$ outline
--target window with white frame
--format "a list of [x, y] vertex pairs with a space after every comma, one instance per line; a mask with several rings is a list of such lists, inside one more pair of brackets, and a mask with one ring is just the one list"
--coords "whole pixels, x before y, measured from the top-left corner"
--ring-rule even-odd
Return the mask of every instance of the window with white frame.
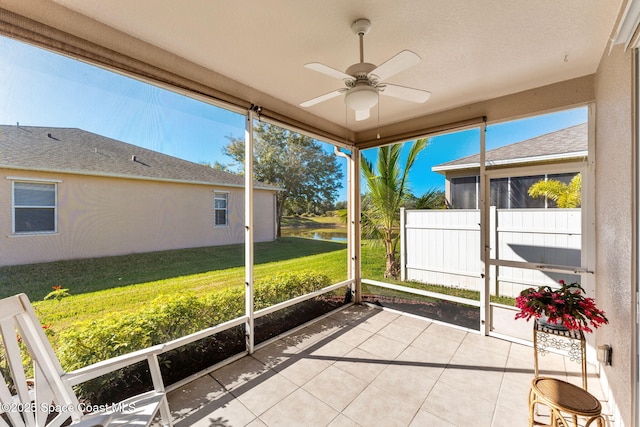
[[22, 234], [51, 233], [57, 231], [57, 187], [56, 183], [27, 182], [13, 181], [13, 234]]
[[228, 193], [224, 192], [214, 192], [214, 222], [215, 226], [228, 226]]

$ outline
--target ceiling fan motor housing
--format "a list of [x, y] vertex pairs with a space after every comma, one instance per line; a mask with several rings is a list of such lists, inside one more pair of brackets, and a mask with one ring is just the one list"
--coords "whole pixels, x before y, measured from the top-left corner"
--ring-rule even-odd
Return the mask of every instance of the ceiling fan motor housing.
[[363, 63], [357, 63], [352, 65], [346, 70], [346, 74], [353, 76], [357, 79], [356, 80], [362, 79], [367, 80], [369, 73], [375, 69], [376, 65], [370, 63], [366, 63], [362, 62]]
[[366, 35], [371, 27], [371, 22], [367, 19], [362, 18], [354, 21], [351, 26], [352, 31], [357, 35]]

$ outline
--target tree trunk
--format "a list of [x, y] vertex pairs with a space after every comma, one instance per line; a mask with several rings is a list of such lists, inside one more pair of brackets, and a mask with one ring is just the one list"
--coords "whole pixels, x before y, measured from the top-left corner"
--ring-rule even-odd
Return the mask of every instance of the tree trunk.
[[281, 223], [283, 215], [286, 197], [284, 197], [276, 196], [276, 238], [280, 238], [281, 236]]
[[395, 255], [392, 242], [390, 238], [385, 238], [386, 260], [386, 268], [384, 276], [386, 278], [390, 278], [397, 279], [399, 275], [400, 271], [400, 267]]

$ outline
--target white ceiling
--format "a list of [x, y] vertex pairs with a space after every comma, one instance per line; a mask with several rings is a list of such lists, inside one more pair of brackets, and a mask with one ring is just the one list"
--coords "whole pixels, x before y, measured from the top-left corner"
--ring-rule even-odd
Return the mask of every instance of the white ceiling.
[[[184, 2], [168, 0], [54, 0], [64, 6], [295, 106], [304, 101], [341, 87], [343, 82], [304, 68], [306, 62], [320, 62], [342, 71], [359, 59], [358, 37], [349, 28], [354, 19], [368, 18], [373, 26], [365, 38], [365, 61], [379, 65], [403, 49], [413, 50], [422, 58], [421, 63], [389, 79], [391, 83], [432, 91], [431, 99], [424, 104], [415, 104], [385, 97], [380, 100], [380, 126], [593, 73], [604, 53], [620, 7], [621, 0], [334, 0], [241, 0], [191, 0]], [[345, 125], [345, 105], [341, 96], [307, 109], [311, 113], [341, 126]], [[348, 128], [357, 131], [376, 128], [378, 124], [375, 107], [369, 120], [355, 123], [353, 113], [349, 111]]]

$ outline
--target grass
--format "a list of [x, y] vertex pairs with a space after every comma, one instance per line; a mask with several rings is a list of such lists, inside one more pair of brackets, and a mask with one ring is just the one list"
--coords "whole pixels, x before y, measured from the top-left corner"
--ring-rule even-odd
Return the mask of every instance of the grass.
[[[108, 312], [130, 312], [161, 295], [189, 292], [200, 295], [231, 286], [245, 286], [244, 244], [177, 250], [121, 256], [56, 262], [20, 266], [0, 267], [0, 299], [24, 291], [32, 300], [42, 322], [60, 331], [78, 322], [94, 319]], [[326, 274], [334, 284], [347, 278], [347, 252], [345, 243], [286, 237], [273, 242], [256, 243], [254, 255], [254, 276], [256, 280], [285, 271], [310, 270]], [[362, 250], [362, 269], [363, 277], [441, 293], [445, 293], [476, 300], [480, 297], [478, 292], [441, 286], [403, 282], [384, 278], [385, 256], [383, 247], [364, 244]], [[287, 218], [287, 225], [309, 228], [333, 228], [342, 226], [336, 218], [326, 217], [309, 218]], [[54, 285], [68, 288], [71, 296], [58, 300], [43, 301]], [[493, 301], [514, 305], [511, 299], [498, 300]]]
[[[0, 267], [0, 299], [24, 291], [32, 301], [42, 300], [56, 286], [67, 288], [75, 295], [148, 283], [175, 279], [180, 283], [187, 276], [198, 276], [208, 272], [240, 268], [241, 272], [236, 283], [244, 283], [244, 244], [176, 250], [119, 256], [4, 267]], [[254, 247], [254, 259], [259, 271], [261, 265], [342, 250], [346, 247], [341, 243], [312, 240], [288, 237], [274, 242], [256, 243]]]
[[[244, 260], [244, 244], [160, 252], [94, 259], [79, 260], [0, 268], [2, 297], [24, 291], [30, 297], [42, 322], [51, 325], [54, 329], [61, 330], [76, 322], [91, 320], [107, 312], [131, 312], [160, 295], [190, 292], [200, 295], [231, 286], [244, 286], [245, 277]], [[313, 270], [328, 275], [332, 282], [345, 281], [347, 274], [347, 253], [345, 244], [296, 238], [284, 238], [274, 242], [255, 244], [255, 279], [287, 271]], [[57, 284], [69, 289], [72, 296], [58, 300], [40, 301]], [[345, 268], [335, 268], [341, 265]]]
[[[162, 295], [191, 292], [196, 295], [203, 295], [219, 289], [235, 286], [244, 286], [244, 267], [236, 267], [186, 276], [174, 277], [166, 279], [76, 295], [56, 301], [51, 300], [34, 303], [41, 322], [53, 325], [55, 329], [63, 329], [76, 322], [91, 320], [106, 312], [131, 312], [136, 310], [147, 302]], [[255, 280], [284, 271], [312, 270], [327, 274], [333, 282], [346, 280], [346, 248], [320, 254], [257, 265], [254, 272]], [[342, 262], [344, 269], [339, 270], [334, 267]]]

